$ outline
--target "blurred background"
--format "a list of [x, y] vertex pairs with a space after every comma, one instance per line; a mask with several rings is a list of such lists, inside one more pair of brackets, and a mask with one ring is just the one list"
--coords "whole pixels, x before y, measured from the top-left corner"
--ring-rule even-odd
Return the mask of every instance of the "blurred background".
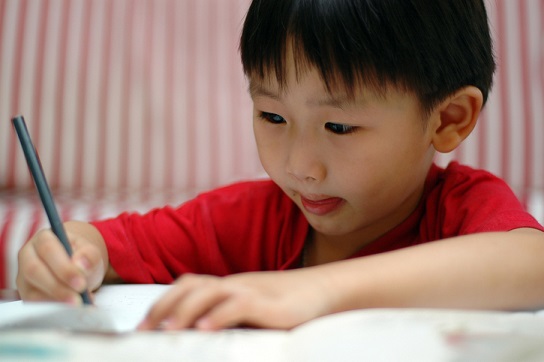
[[[24, 115], [64, 219], [88, 220], [111, 216], [125, 210], [144, 211], [163, 204], [177, 204], [201, 191], [234, 181], [263, 176], [254, 144], [251, 123], [251, 104], [238, 53], [238, 42], [248, 0], [0, 0], [0, 286], [13, 286], [17, 251], [24, 241], [47, 223], [10, 121], [13, 115]], [[535, 217], [544, 223], [544, 0], [487, 0], [498, 66], [493, 90], [476, 130], [462, 147], [450, 154], [437, 156], [437, 162], [443, 166], [452, 159], [493, 172], [506, 180]]]

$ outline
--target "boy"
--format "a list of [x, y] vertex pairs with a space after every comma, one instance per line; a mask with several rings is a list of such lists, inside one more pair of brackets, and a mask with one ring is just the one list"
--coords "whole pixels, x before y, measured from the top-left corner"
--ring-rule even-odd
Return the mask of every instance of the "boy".
[[254, 107], [254, 130], [260, 158], [272, 181], [244, 182], [206, 193], [177, 208], [156, 209], [143, 216], [124, 214], [114, 219], [91, 223], [66, 222], [75, 253], [70, 261], [49, 230], [37, 233], [19, 253], [18, 289], [26, 300], [52, 299], [79, 303], [79, 291], [98, 288], [104, 282], [169, 283], [178, 278], [173, 288], [153, 307], [139, 329], [196, 327], [202, 329], [218, 329], [241, 324], [273, 328], [289, 328], [322, 315], [351, 309], [377, 307], [431, 307], [513, 309], [544, 307], [544, 228], [525, 212], [506, 184], [488, 173], [452, 163], [444, 170], [432, 164], [434, 152], [451, 152], [472, 132], [491, 85], [494, 64], [485, 8], [482, 0], [379, 0], [253, 0], [245, 20], [240, 49]]

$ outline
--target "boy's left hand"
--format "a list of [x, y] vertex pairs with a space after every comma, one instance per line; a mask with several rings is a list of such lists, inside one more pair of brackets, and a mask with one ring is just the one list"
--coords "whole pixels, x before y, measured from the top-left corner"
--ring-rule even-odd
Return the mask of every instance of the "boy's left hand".
[[217, 277], [205, 275], [186, 274], [178, 279], [170, 290], [153, 306], [144, 320], [139, 325], [138, 330], [147, 330], [160, 328], [166, 330], [174, 330], [194, 327], [201, 330], [215, 330], [242, 325], [256, 327], [282, 329], [289, 329], [309, 320], [330, 313], [332, 306], [332, 295], [328, 292], [323, 279], [309, 268], [289, 271], [244, 273], [223, 277]]

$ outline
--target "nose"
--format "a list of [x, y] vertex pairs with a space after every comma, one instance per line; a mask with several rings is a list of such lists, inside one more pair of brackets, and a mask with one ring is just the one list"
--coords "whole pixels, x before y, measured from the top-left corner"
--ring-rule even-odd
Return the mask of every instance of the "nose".
[[292, 140], [287, 159], [286, 168], [287, 173], [292, 177], [302, 182], [318, 182], [323, 181], [326, 175], [326, 168], [323, 156], [320, 152], [318, 142], [307, 137], [298, 137]]

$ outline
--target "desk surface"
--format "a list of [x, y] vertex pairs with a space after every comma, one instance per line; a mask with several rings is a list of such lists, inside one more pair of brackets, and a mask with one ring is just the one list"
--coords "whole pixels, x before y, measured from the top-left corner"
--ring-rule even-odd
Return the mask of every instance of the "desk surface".
[[[122, 285], [105, 287], [98, 291], [96, 300], [98, 308], [82, 309], [66, 307], [57, 304], [48, 315], [23, 314], [24, 318], [35, 317], [35, 322], [19, 329], [6, 324], [0, 330], [0, 361], [18, 361], [22, 359], [46, 361], [85, 361], [89, 360], [112, 361], [126, 360], [137, 361], [159, 360], [222, 361], [340, 361], [388, 361], [392, 360], [413, 361], [544, 361], [544, 311], [509, 313], [476, 311], [416, 309], [371, 309], [340, 313], [320, 318], [288, 331], [233, 329], [217, 332], [202, 332], [191, 330], [172, 332], [136, 332], [132, 329], [115, 329], [120, 332], [92, 332], [88, 329], [69, 332], [64, 324], [52, 323], [76, 315], [77, 326], [96, 323], [96, 312], [100, 312], [123, 321], [123, 312], [135, 308], [129, 314], [138, 322], [146, 311], [146, 306], [169, 286], [140, 286]], [[0, 303], [0, 317], [13, 316], [19, 305], [26, 313], [33, 309], [32, 303]], [[9, 298], [18, 298], [13, 290], [2, 294]]]
[[[46, 361], [118, 361], [122, 360], [139, 361], [159, 360], [164, 361], [269, 361], [273, 362], [306, 361], [434, 361], [544, 361], [544, 334], [519, 333], [514, 330], [510, 331], [508, 325], [515, 327], [516, 323], [488, 319], [488, 329], [478, 322], [471, 325], [471, 317], [465, 314], [451, 315], [447, 312], [436, 313], [431, 320], [424, 312], [382, 311], [366, 317], [359, 315], [350, 324], [351, 317], [339, 324], [324, 320], [322, 324], [288, 332], [265, 330], [250, 330], [236, 329], [210, 333], [194, 331], [125, 333], [121, 334], [77, 333], [55, 330], [0, 330], [0, 361], [18, 361], [22, 359]], [[518, 320], [520, 327], [529, 320]], [[544, 332], [544, 320], [541, 325]]]

